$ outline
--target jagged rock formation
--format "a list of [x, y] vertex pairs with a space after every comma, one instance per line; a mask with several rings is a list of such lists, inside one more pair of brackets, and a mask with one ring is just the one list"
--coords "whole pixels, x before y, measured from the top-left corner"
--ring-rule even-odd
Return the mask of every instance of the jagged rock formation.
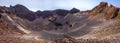
[[109, 19], [120, 18], [118, 17], [120, 14], [119, 13], [120, 9], [112, 5], [107, 5], [109, 4], [105, 2], [101, 2], [99, 5], [92, 9], [93, 10], [89, 13], [92, 15], [88, 18], [91, 18], [95, 16], [100, 14], [104, 16], [106, 18], [104, 19]]

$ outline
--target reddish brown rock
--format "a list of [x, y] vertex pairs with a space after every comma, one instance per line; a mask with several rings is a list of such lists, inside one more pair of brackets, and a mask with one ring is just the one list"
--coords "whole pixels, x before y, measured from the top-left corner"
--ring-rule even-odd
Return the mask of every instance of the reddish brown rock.
[[14, 30], [9, 26], [8, 25], [7, 23], [0, 19], [0, 35], [9, 34], [20, 34], [20, 33]]
[[92, 12], [90, 13], [92, 17], [93, 16], [97, 14], [97, 13], [101, 13], [104, 9], [105, 8], [109, 5], [105, 2], [101, 2], [99, 5], [92, 9]]
[[118, 14], [120, 9], [112, 5], [108, 6], [109, 5], [105, 2], [101, 2], [100, 4], [93, 9], [92, 10], [90, 13], [91, 14], [89, 18], [93, 18], [94, 16], [99, 14], [104, 15], [105, 19], [111, 19], [115, 18], [120, 14]]

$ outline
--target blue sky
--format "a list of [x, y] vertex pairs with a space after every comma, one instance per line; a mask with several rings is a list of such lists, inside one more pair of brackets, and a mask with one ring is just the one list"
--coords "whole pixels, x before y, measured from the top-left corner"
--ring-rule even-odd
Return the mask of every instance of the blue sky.
[[61, 9], [65, 9], [69, 10], [73, 8], [78, 8], [80, 10], [89, 10], [96, 6], [97, 5], [101, 2], [108, 2], [108, 3], [118, 7], [120, 7], [120, 0], [0, 0], [0, 6], [8, 6], [12, 5], [21, 4], [25, 6], [31, 10], [33, 11], [40, 10], [48, 10]]

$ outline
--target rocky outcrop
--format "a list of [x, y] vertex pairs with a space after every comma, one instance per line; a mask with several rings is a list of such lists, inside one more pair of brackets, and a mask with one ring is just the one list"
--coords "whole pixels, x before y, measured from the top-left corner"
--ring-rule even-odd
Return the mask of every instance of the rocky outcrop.
[[90, 11], [91, 16], [88, 18], [91, 18], [97, 15], [98, 14], [100, 14], [104, 16], [106, 18], [104, 19], [109, 19], [120, 18], [118, 17], [120, 14], [119, 13], [120, 9], [112, 5], [108, 5], [108, 3], [106, 2], [101, 2], [99, 5], [92, 9], [91, 13]]
[[81, 11], [75, 8], [71, 9], [69, 12], [72, 14], [80, 12]]

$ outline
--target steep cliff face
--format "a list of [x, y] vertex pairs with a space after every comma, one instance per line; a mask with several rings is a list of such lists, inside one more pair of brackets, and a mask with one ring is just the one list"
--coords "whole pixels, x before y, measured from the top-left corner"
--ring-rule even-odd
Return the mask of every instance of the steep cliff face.
[[118, 18], [120, 17], [116, 17], [120, 15], [119, 13], [120, 9], [112, 5], [107, 5], [109, 4], [105, 2], [101, 2], [99, 5], [92, 9], [91, 13], [90, 11], [91, 16], [88, 18], [91, 18], [99, 14], [103, 15], [105, 18], [106, 19], [111, 19]]

